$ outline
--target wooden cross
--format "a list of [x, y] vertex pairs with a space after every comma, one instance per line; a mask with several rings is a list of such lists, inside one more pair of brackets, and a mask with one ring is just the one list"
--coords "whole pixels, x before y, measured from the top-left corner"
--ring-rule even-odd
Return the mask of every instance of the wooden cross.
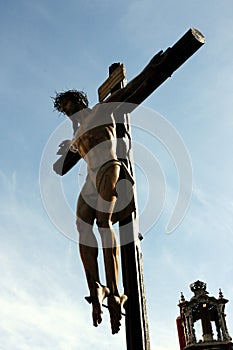
[[[140, 74], [126, 85], [125, 80], [126, 76], [123, 64], [113, 64], [109, 69], [110, 74], [107, 80], [98, 88], [99, 102], [127, 102], [132, 103], [131, 107], [131, 111], [141, 103], [167, 79], [177, 69], [201, 47], [205, 42], [204, 36], [197, 30], [192, 28], [185, 33], [182, 38], [164, 52], [162, 51], [156, 54]], [[128, 297], [128, 301], [126, 307], [126, 336], [127, 350], [150, 350], [150, 345], [145, 296], [145, 291], [143, 273], [143, 267], [139, 233], [135, 231], [134, 219], [131, 214], [124, 222], [119, 222], [120, 230], [120, 238], [127, 235], [129, 243], [121, 246], [122, 276], [123, 278], [124, 292]], [[117, 124], [117, 135], [122, 141], [126, 136], [131, 139], [129, 115], [122, 114], [117, 116], [117, 121], [120, 117], [120, 124]], [[126, 146], [118, 145], [118, 155], [126, 164], [132, 173], [133, 156], [127, 157], [125, 150]], [[125, 154], [121, 154], [124, 149]], [[113, 93], [117, 90], [117, 94]]]

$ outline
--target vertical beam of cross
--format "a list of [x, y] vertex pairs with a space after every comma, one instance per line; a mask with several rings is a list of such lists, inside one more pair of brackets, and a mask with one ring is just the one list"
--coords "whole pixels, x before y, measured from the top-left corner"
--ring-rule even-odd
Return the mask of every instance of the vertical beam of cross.
[[[149, 332], [148, 327], [145, 292], [142, 256], [140, 245], [138, 228], [135, 224], [133, 216], [131, 214], [129, 217], [119, 223], [120, 237], [121, 243], [121, 254], [122, 274], [124, 289], [124, 293], [129, 297], [126, 306], [126, 320], [125, 324], [126, 330], [126, 336], [127, 350], [150, 350]], [[130, 138], [129, 146], [131, 142], [130, 118], [128, 114], [115, 116], [118, 122], [117, 127], [118, 149], [117, 147], [118, 158], [124, 161], [133, 175], [133, 158], [132, 149], [127, 149], [126, 143], [123, 141], [126, 137]], [[120, 65], [118, 64], [114, 64], [109, 67], [109, 75]], [[112, 92], [116, 89], [122, 88], [126, 85], [124, 80], [116, 86]], [[124, 244], [126, 236], [129, 243]], [[136, 200], [136, 192], [135, 194], [135, 202]]]

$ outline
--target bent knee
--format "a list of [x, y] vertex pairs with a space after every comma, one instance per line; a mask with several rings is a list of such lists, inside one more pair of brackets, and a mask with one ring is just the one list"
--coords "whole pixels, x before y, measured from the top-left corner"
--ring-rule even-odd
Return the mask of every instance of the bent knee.
[[88, 231], [92, 228], [93, 224], [94, 223], [90, 221], [92, 220], [87, 221], [89, 220], [84, 220], [78, 216], [76, 218], [76, 225], [77, 229], [79, 232], [80, 233], [87, 231]]
[[99, 229], [104, 228], [110, 228], [112, 227], [112, 223], [110, 219], [104, 219], [98, 218], [96, 222], [97, 226]]

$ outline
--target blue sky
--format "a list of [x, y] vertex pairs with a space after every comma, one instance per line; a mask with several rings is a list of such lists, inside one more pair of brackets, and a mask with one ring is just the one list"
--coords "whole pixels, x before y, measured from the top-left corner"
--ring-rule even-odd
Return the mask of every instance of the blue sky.
[[[0, 2], [1, 44], [1, 121], [2, 125], [0, 183], [1, 188], [0, 219], [1, 224], [0, 269], [0, 306], [1, 310], [0, 333], [1, 349], [14, 350], [41, 349], [72, 350], [80, 349], [88, 350], [97, 345], [104, 349], [125, 349], [124, 327], [116, 337], [111, 335], [106, 311], [103, 324], [96, 329], [92, 326], [90, 309], [84, 300], [87, 289], [76, 243], [62, 235], [49, 219], [41, 199], [39, 181], [40, 162], [44, 148], [51, 135], [65, 119], [54, 112], [51, 97], [57, 91], [72, 88], [82, 89], [87, 92], [91, 105], [97, 104], [97, 89], [107, 76], [109, 64], [122, 61], [126, 67], [128, 80], [132, 79], [147, 63], [155, 53], [172, 45], [191, 27], [197, 27], [206, 37], [206, 44], [166, 82], [144, 102], [143, 107], [152, 109], [168, 120], [182, 137], [190, 155], [193, 171], [193, 192], [188, 212], [179, 227], [170, 235], [165, 233], [165, 228], [171, 214], [178, 190], [177, 172], [171, 157], [160, 142], [146, 145], [157, 159], [166, 179], [166, 198], [163, 211], [155, 226], [146, 234], [142, 243], [151, 345], [152, 349], [164, 350], [178, 348], [175, 320], [179, 312], [177, 305], [181, 290], [190, 299], [189, 284], [198, 279], [207, 282], [209, 292], [217, 297], [219, 286], [230, 301], [226, 308], [229, 333], [233, 336], [233, 284], [232, 280], [233, 260], [232, 254], [233, 242], [233, 199], [232, 180], [233, 166], [231, 154], [232, 149], [233, 109], [232, 90], [233, 84], [232, 65], [233, 29], [232, 18], [233, 4], [231, 0], [179, 1], [165, 0], [161, 2], [151, 0], [137, 1], [71, 1], [11, 1]], [[78, 193], [77, 179], [79, 167], [64, 179], [64, 189], [73, 211]], [[153, 194], [153, 187], [146, 188], [146, 175], [138, 171], [137, 185], [140, 209], [145, 206], [148, 193]], [[155, 175], [154, 187], [159, 184]], [[144, 142], [136, 132], [139, 142]]]

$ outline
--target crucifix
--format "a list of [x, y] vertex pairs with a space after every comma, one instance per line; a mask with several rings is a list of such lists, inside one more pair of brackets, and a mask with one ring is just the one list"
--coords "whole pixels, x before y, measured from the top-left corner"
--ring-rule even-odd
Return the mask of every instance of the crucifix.
[[[118, 333], [122, 316], [122, 308], [125, 308], [127, 350], [149, 350], [150, 346], [146, 306], [142, 259], [139, 234], [134, 224], [136, 206], [133, 192], [135, 183], [133, 174], [130, 125], [129, 114], [166, 80], [177, 69], [203, 45], [205, 41], [204, 36], [197, 30], [192, 28], [186, 32], [179, 41], [165, 52], [161, 51], [156, 54], [142, 72], [126, 85], [125, 80], [125, 70], [123, 65], [113, 64], [110, 68], [109, 77], [98, 90], [100, 103], [92, 109], [88, 109], [88, 101], [84, 93], [73, 90], [58, 94], [54, 99], [54, 105], [57, 110], [67, 115], [73, 123], [74, 131], [73, 141], [61, 143], [59, 153], [60, 157], [53, 167], [59, 175], [65, 175], [82, 157], [88, 164], [88, 175], [86, 181], [79, 197], [77, 208], [77, 228], [79, 232], [79, 240], [80, 252], [85, 271], [90, 294], [86, 299], [92, 306], [93, 326], [98, 326], [102, 320], [102, 307], [105, 297], [108, 301], [112, 333]], [[92, 230], [95, 219], [102, 240], [106, 277], [106, 285], [101, 284], [98, 269], [98, 245]], [[117, 189], [118, 181], [126, 178], [131, 185], [132, 198], [122, 210], [115, 210], [118, 204], [122, 202]], [[119, 221], [122, 270], [124, 293], [120, 293], [118, 287], [118, 248], [112, 224]], [[125, 237], [129, 243], [125, 244]]]

